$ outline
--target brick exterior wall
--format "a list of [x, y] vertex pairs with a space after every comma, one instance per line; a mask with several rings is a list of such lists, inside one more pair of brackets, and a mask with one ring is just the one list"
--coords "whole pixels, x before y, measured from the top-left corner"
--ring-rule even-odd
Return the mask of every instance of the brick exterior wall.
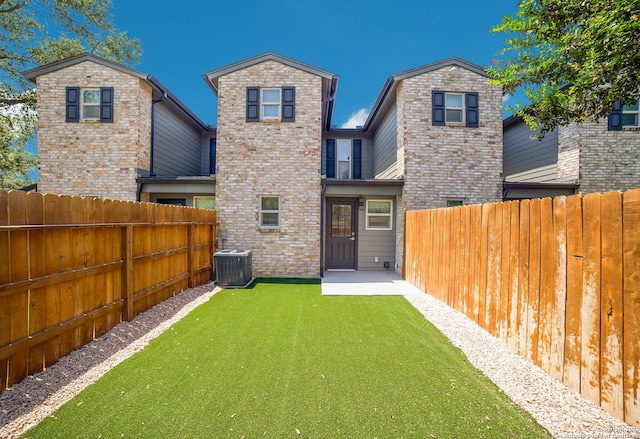
[[[322, 83], [320, 77], [270, 60], [222, 76], [218, 79], [217, 184], [217, 198], [219, 229], [226, 232], [225, 248], [253, 250], [253, 276], [319, 277], [320, 260], [321, 140], [321, 115]], [[295, 122], [266, 121], [246, 123], [246, 90], [247, 86], [268, 87], [296, 86]], [[261, 229], [259, 223], [259, 198], [263, 196], [280, 196], [280, 228], [275, 230]]]
[[[398, 149], [403, 152], [405, 180], [402, 197], [398, 199], [398, 241], [396, 247], [397, 270], [401, 272], [404, 229], [404, 212], [408, 210], [440, 208], [445, 207], [448, 198], [463, 199], [465, 205], [501, 201], [502, 143], [502, 91], [500, 87], [491, 86], [488, 78], [459, 67], [451, 74], [451, 67], [440, 69], [405, 79], [397, 89], [398, 127]], [[470, 128], [460, 125], [432, 126], [432, 94], [433, 90], [452, 92], [479, 92], [479, 128]]]
[[[38, 191], [45, 193], [72, 195], [95, 195], [106, 198], [135, 201], [137, 189], [136, 181], [137, 169], [149, 169], [151, 110], [151, 87], [138, 78], [93, 62], [87, 61], [37, 77], [38, 127]], [[65, 96], [67, 86], [89, 88], [114, 87], [114, 123], [104, 123], [89, 121], [69, 124], [65, 120]]]
[[603, 120], [598, 123], [586, 122], [559, 128], [558, 163], [558, 179], [569, 177], [580, 179], [580, 189], [581, 193], [602, 192], [617, 190], [623, 191], [640, 187], [640, 130], [607, 131], [607, 121]]
[[558, 161], [557, 165], [558, 171], [558, 180], [570, 181], [579, 179], [580, 169], [580, 130], [576, 123], [558, 128]]

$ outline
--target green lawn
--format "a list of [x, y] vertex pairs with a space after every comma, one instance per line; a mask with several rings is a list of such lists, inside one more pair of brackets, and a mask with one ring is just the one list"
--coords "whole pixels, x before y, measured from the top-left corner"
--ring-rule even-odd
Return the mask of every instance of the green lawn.
[[150, 343], [146, 348], [118, 366], [22, 437], [35, 438], [239, 438], [275, 437], [338, 438], [527, 438], [550, 437], [529, 415], [511, 402], [454, 347], [402, 297], [322, 297], [318, 282], [263, 280], [245, 290], [223, 290]]

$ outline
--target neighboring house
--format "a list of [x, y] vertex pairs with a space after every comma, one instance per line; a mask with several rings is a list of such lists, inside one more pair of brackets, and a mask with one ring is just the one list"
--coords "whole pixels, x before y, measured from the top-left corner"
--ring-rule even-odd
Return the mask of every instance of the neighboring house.
[[154, 77], [89, 54], [79, 56], [27, 71], [24, 76], [37, 84], [38, 120], [38, 191], [47, 193], [101, 197], [134, 201], [148, 201], [208, 207], [215, 206], [215, 178], [210, 170], [210, 157], [215, 155], [215, 129], [203, 123], [163, 85]]
[[318, 277], [325, 270], [402, 270], [404, 211], [500, 201], [502, 192], [502, 152], [501, 87], [492, 86], [484, 69], [455, 57], [388, 77], [363, 127], [339, 130], [330, 124], [339, 78], [334, 74], [270, 52], [202, 75], [219, 99], [217, 130], [205, 125], [153, 77], [89, 55], [85, 55], [25, 72], [25, 76], [38, 84], [40, 173], [38, 190], [48, 192], [195, 204], [201, 196], [214, 196], [218, 212], [220, 247], [252, 250], [254, 276]]
[[598, 122], [573, 123], [567, 126], [562, 126], [549, 133], [541, 140], [532, 139], [533, 133], [520, 117], [512, 116], [504, 120], [504, 199], [513, 199], [563, 195], [577, 193], [603, 192], [615, 190], [625, 190], [640, 187], [640, 141], [639, 136], [640, 124], [638, 101], [632, 105], [622, 106], [616, 103], [616, 108], [609, 117]]

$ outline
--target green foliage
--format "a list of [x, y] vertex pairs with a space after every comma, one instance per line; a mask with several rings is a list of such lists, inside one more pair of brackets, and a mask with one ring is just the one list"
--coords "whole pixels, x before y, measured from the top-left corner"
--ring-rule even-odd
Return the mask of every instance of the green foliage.
[[35, 133], [34, 112], [37, 107], [33, 85], [20, 74], [25, 70], [87, 52], [124, 64], [136, 63], [141, 55], [141, 47], [139, 41], [116, 29], [113, 23], [111, 14], [112, 0], [0, 0], [0, 119], [0, 187], [6, 188], [10, 185], [22, 185], [22, 178], [35, 164], [33, 155], [23, 150]]
[[509, 15], [504, 18], [502, 23], [491, 30], [495, 33], [506, 33], [507, 37], [501, 59], [496, 61], [494, 66], [489, 69], [495, 77], [495, 82], [503, 87], [506, 93], [512, 93], [521, 86], [532, 105], [525, 107], [510, 108], [524, 117], [528, 124], [542, 135], [560, 125], [565, 125], [572, 122], [595, 121], [608, 115], [617, 99], [628, 102], [637, 100], [640, 96], [640, 0], [522, 0], [519, 4], [519, 10], [515, 16]]
[[318, 283], [260, 280], [247, 289], [222, 291], [178, 322], [140, 352], [126, 360], [22, 437], [29, 438], [171, 438], [281, 437], [350, 438], [359, 437], [410, 438], [537, 438], [550, 437], [529, 414], [513, 404], [491, 381], [471, 366], [462, 353], [402, 297], [322, 297]]
[[[27, 173], [36, 166], [36, 159], [34, 154], [25, 149], [31, 138], [32, 134], [36, 128], [36, 119], [34, 109], [28, 104], [15, 104], [0, 111], [0, 189], [19, 189], [33, 183]], [[29, 90], [16, 98], [23, 98], [27, 102], [32, 103], [35, 94], [34, 90]], [[15, 100], [15, 96], [6, 96]]]

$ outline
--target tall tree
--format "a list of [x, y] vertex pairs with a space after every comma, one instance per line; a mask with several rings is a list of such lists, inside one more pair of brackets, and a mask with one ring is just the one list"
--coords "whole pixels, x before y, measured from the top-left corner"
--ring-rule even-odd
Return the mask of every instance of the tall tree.
[[491, 29], [495, 33], [507, 33], [507, 37], [501, 59], [496, 61], [490, 69], [497, 84], [502, 85], [506, 93], [512, 93], [521, 87], [531, 103], [528, 107], [517, 106], [511, 110], [524, 117], [528, 124], [542, 135], [558, 126], [573, 122], [594, 121], [608, 115], [617, 100], [627, 103], [635, 102], [640, 96], [640, 0], [521, 0], [516, 16], [506, 15], [501, 24]]
[[30, 184], [28, 173], [35, 165], [35, 156], [24, 148], [35, 133], [36, 100], [33, 86], [20, 73], [25, 70], [86, 52], [92, 53], [123, 64], [132, 64], [137, 62], [141, 55], [141, 46], [138, 40], [117, 29], [112, 20], [112, 0], [0, 0], [0, 188], [15, 188]]

